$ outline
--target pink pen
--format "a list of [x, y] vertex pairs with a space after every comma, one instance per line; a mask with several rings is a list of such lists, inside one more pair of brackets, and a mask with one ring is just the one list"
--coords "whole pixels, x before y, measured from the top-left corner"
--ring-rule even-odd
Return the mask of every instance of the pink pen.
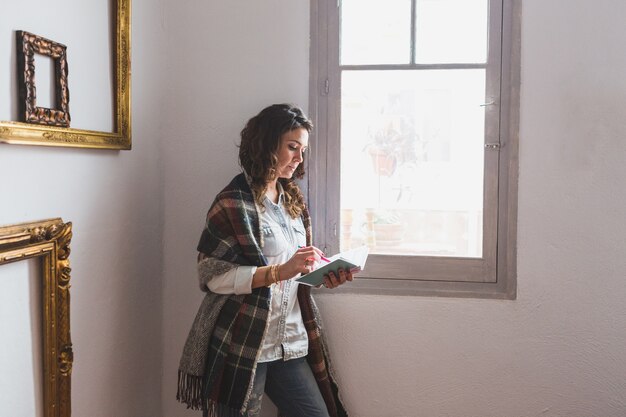
[[[321, 260], [326, 261], [324, 262], [330, 263], [331, 261], [327, 258], [324, 256], [322, 256], [320, 255]], [[303, 246], [298, 246], [298, 248], [303, 248]]]

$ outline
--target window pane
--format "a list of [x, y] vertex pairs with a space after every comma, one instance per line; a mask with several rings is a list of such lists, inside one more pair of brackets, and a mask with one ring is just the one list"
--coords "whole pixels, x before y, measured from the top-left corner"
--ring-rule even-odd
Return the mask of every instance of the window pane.
[[388, 71], [344, 71], [342, 75], [340, 190], [341, 219], [340, 240], [342, 250], [366, 243], [375, 254], [482, 257], [482, 245], [484, 119], [485, 73], [484, 69], [461, 69], [456, 70]]
[[341, 12], [341, 64], [345, 65], [366, 64], [390, 64], [409, 63], [410, 59], [411, 5], [411, 0], [343, 0]]
[[416, 63], [486, 63], [487, 49], [488, 19], [488, 0], [417, 0], [416, 11]]

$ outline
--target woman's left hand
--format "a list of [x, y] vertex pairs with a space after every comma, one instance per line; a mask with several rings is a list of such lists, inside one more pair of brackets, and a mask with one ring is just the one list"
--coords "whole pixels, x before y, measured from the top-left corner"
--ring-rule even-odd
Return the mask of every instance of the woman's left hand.
[[334, 271], [329, 272], [329, 274], [324, 276], [324, 286], [331, 289], [339, 286], [343, 284], [348, 281], [353, 281], [353, 272], [358, 272], [358, 269], [352, 270], [344, 270], [343, 268], [339, 268], [336, 272]]

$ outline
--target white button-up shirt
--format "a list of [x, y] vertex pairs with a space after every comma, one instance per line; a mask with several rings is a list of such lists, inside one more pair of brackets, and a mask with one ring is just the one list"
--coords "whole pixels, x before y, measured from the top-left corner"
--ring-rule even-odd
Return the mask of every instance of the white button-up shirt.
[[[306, 356], [308, 352], [308, 339], [302, 318], [297, 296], [298, 284], [294, 278], [270, 285], [271, 299], [267, 329], [262, 344], [259, 362], [266, 362], [282, 359], [287, 360]], [[264, 244], [262, 250], [270, 265], [284, 263], [290, 259], [300, 246], [306, 246], [305, 230], [301, 218], [292, 219], [284, 209], [282, 190], [279, 186], [279, 201], [277, 205], [265, 196], [264, 203], [265, 210], [261, 213], [261, 232], [263, 236]], [[223, 294], [244, 294], [251, 293], [252, 280], [257, 268], [248, 266], [240, 266], [221, 275], [213, 277], [208, 284], [208, 288], [213, 292]]]

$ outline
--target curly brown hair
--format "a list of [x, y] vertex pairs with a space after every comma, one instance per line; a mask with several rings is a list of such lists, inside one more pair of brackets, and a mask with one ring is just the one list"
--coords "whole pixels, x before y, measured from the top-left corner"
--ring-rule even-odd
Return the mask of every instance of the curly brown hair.
[[[263, 201], [267, 188], [267, 184], [275, 178], [278, 159], [277, 155], [279, 150], [282, 135], [295, 129], [304, 128], [309, 134], [314, 126], [300, 108], [290, 104], [274, 104], [263, 109], [260, 113], [249, 120], [241, 132], [241, 142], [239, 146], [239, 164], [251, 178], [251, 187], [258, 205], [263, 208]], [[284, 204], [287, 211], [292, 218], [296, 218], [301, 215], [305, 207], [304, 197], [295, 180], [302, 179], [305, 173], [303, 164], [299, 164], [292, 177], [278, 179], [284, 190]]]

